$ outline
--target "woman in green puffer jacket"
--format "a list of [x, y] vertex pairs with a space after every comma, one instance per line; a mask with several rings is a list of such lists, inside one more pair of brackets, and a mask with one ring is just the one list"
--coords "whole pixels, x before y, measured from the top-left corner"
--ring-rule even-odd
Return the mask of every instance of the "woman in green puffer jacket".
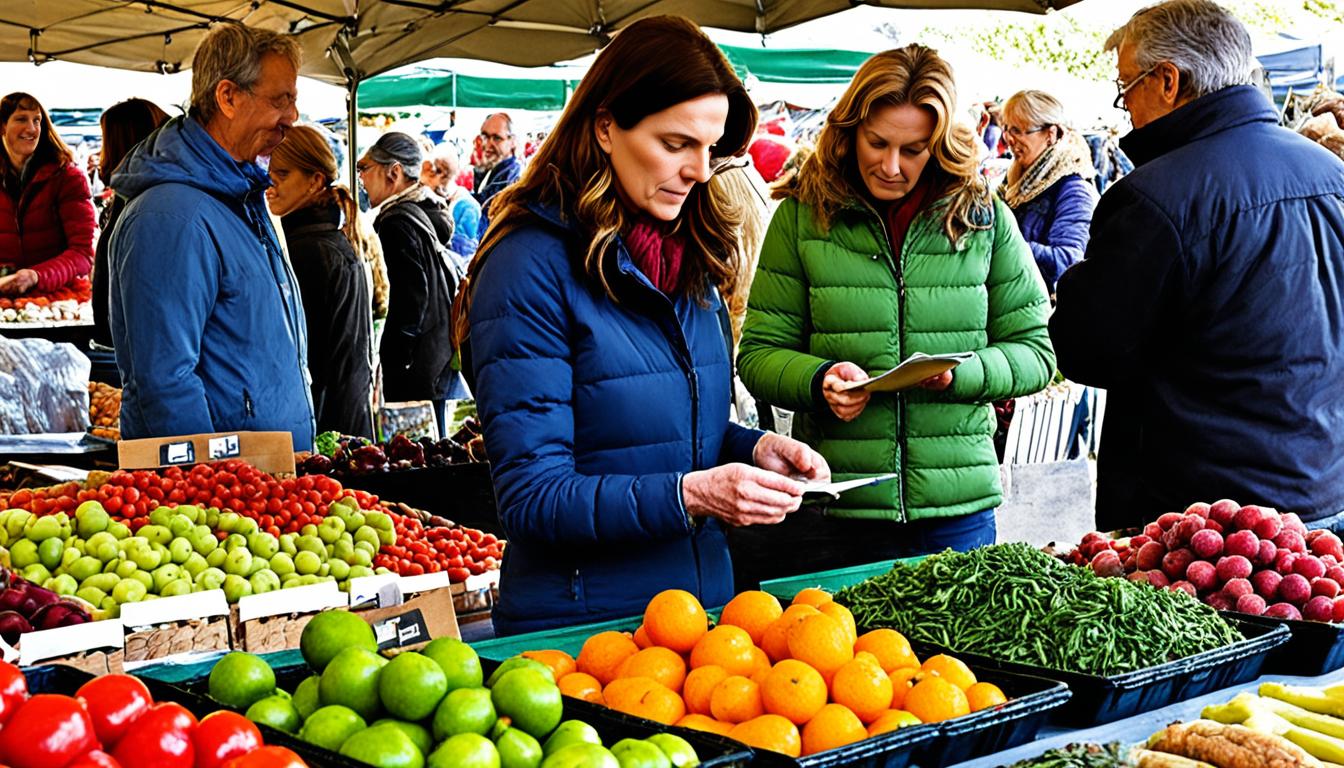
[[[956, 99], [951, 69], [931, 48], [912, 45], [875, 55], [862, 66], [828, 119], [814, 152], [794, 183], [777, 193], [784, 199], [772, 219], [752, 286], [739, 357], [740, 378], [758, 399], [795, 412], [794, 435], [812, 444], [829, 461], [835, 481], [894, 471], [897, 480], [848, 492], [821, 514], [797, 513], [771, 531], [746, 529], [737, 539], [734, 560], [742, 559], [739, 588], [770, 571], [796, 573], [994, 542], [994, 509], [1003, 499], [993, 438], [995, 420], [990, 401], [1038, 392], [1048, 384], [1056, 365], [1047, 330], [1049, 306], [1045, 288], [1011, 211], [993, 197], [978, 173], [973, 132], [952, 122]], [[840, 386], [890, 369], [914, 353], [971, 353], [975, 355], [949, 372], [898, 393], [844, 392]], [[753, 559], [773, 566], [750, 574]]]

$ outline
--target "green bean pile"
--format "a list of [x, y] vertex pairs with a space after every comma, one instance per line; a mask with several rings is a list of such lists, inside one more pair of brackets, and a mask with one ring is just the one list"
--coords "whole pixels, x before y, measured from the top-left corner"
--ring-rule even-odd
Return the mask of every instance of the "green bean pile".
[[1062, 562], [1024, 543], [982, 547], [966, 554], [950, 551], [929, 557], [915, 567], [898, 564], [892, 571], [841, 590], [834, 598], [851, 610], [859, 628], [889, 627], [904, 633], [908, 639], [942, 646], [954, 652], [969, 653], [1051, 669], [1108, 676], [1137, 670], [1224, 646], [1243, 639], [1215, 610], [1182, 592], [1162, 590], [1123, 579], [1098, 577], [1089, 569]]
[[1122, 751], [1126, 751], [1118, 742], [1106, 745], [1090, 744], [1072, 744], [1065, 747], [1047, 751], [1037, 758], [1016, 762], [1007, 768], [1127, 768], [1131, 765], [1122, 755]]

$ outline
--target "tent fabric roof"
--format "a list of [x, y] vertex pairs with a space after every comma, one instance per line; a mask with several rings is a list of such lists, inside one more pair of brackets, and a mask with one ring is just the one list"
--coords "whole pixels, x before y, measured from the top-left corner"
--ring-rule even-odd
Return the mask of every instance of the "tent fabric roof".
[[[363, 79], [409, 63], [439, 56], [482, 59], [524, 66], [536, 66], [576, 58], [599, 49], [613, 32], [641, 17], [667, 13], [684, 14], [703, 26], [765, 34], [852, 7], [852, 0], [606, 0], [599, 4], [588, 0], [8, 0], [0, 8], [0, 60], [45, 62], [53, 59], [144, 71], [176, 71], [187, 68], [196, 45], [209, 23], [225, 19], [298, 35], [305, 50], [304, 74], [338, 84]], [[1043, 13], [1081, 0], [872, 0], [869, 4], [897, 8], [980, 8]]]

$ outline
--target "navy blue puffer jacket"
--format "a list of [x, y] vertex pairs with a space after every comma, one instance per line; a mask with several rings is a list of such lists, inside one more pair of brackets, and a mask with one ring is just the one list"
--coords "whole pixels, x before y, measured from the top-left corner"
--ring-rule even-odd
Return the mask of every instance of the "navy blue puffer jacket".
[[1344, 163], [1313, 142], [1278, 126], [1273, 106], [1252, 86], [1236, 86], [1202, 97], [1129, 134], [1121, 143], [1137, 170], [1107, 190], [1096, 210], [1085, 260], [1069, 269], [1060, 280], [1050, 329], [1060, 369], [1070, 379], [1110, 390], [1099, 453], [1097, 515], [1101, 530], [1142, 524], [1158, 514], [1225, 497], [1297, 512], [1307, 521], [1344, 511]]
[[661, 589], [680, 588], [697, 595], [705, 606], [721, 605], [732, 596], [732, 574], [724, 536], [718, 520], [692, 523], [682, 505], [680, 485], [683, 474], [731, 462], [751, 463], [754, 446], [762, 433], [729, 423], [730, 367], [715, 294], [706, 307], [685, 296], [670, 300], [636, 269], [623, 245], [618, 249], [613, 286], [620, 300], [615, 303], [581, 271], [585, 243], [557, 212], [536, 208], [537, 221], [508, 235], [492, 249], [475, 285], [470, 312], [470, 357], [502, 524], [510, 542], [503, 566], [500, 602], [494, 616], [496, 633], [509, 634], [636, 615]]
[[1060, 179], [1035, 198], [1020, 205], [1013, 210], [1023, 237], [1027, 242], [1049, 291], [1053, 293], [1060, 276], [1068, 268], [1082, 259], [1088, 240], [1089, 227], [1097, 198], [1094, 185], [1076, 173]]

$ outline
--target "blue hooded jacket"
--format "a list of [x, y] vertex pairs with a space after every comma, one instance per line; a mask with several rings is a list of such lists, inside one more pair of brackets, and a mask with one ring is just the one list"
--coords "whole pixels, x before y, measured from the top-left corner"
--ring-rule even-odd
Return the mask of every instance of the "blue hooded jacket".
[[1024, 239], [1029, 245], [1049, 291], [1054, 292], [1060, 275], [1071, 266], [1082, 259], [1088, 240], [1089, 227], [1097, 198], [1094, 185], [1077, 174], [1062, 177], [1035, 198], [1021, 205], [1013, 211]]
[[315, 427], [307, 370], [306, 325], [296, 280], [272, 226], [263, 196], [270, 182], [266, 172], [255, 163], [234, 161], [195, 118], [178, 117], [165, 124], [129, 154], [112, 178], [111, 186], [129, 201], [112, 234], [109, 285], [112, 334], [123, 385], [121, 428], [126, 439], [239, 430], [292, 432], [295, 450], [311, 449]]
[[752, 463], [753, 448], [763, 433], [730, 423], [730, 365], [715, 293], [706, 307], [684, 295], [669, 300], [634, 265], [623, 244], [618, 249], [612, 283], [620, 302], [613, 301], [582, 272], [584, 241], [558, 213], [537, 208], [537, 221], [510, 233], [493, 248], [476, 281], [470, 312], [470, 358], [501, 519], [509, 541], [494, 622], [501, 635], [638, 615], [659, 591], [676, 588], [692, 592], [706, 606], [722, 605], [733, 595], [732, 574], [725, 536], [717, 518], [692, 523], [682, 504], [680, 482], [683, 474], [731, 462]]
[[1137, 169], [1107, 190], [1096, 209], [1085, 259], [1060, 277], [1050, 330], [1060, 370], [1070, 379], [1109, 390], [1098, 465], [1097, 518], [1100, 530], [1140, 525], [1195, 502], [1225, 498], [1273, 506], [1309, 521], [1344, 511], [1344, 163], [1317, 144], [1278, 126], [1274, 106], [1253, 86], [1235, 86], [1202, 97], [1130, 133], [1120, 142]]

